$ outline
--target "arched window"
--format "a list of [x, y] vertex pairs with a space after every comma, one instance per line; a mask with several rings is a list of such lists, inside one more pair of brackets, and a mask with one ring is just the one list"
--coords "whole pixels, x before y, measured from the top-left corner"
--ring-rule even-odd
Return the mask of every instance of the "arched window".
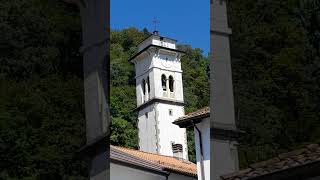
[[161, 77], [162, 87], [165, 92], [167, 90], [166, 85], [166, 77], [163, 73]]
[[172, 76], [169, 76], [169, 88], [170, 92], [173, 92], [174, 90], [174, 80]]
[[146, 93], [146, 91], [145, 87], [146, 83], [144, 79], [143, 78], [142, 85], [143, 95], [147, 94]]
[[150, 93], [150, 84], [149, 75], [147, 78], [147, 81], [148, 93]]

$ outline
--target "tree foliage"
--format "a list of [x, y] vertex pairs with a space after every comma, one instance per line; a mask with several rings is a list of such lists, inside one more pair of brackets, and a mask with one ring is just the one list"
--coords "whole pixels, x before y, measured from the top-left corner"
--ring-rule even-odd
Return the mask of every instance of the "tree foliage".
[[248, 133], [242, 138], [240, 149], [241, 166], [246, 166], [251, 163], [272, 157], [281, 152], [295, 148], [304, 143], [316, 142], [320, 141], [319, 96], [319, 63], [320, 3], [316, 0], [288, 0], [278, 1], [250, 0], [246, 1], [234, 0], [229, 3], [230, 24], [233, 30], [232, 41], [231, 39], [233, 76], [238, 126]]
[[1, 2], [0, 9], [1, 14], [0, 21], [1, 42], [0, 49], [1, 54], [0, 61], [0, 154], [0, 179], [83, 179], [87, 178], [86, 169], [86, 164], [76, 156], [76, 152], [85, 144], [85, 131], [82, 70], [82, 59], [78, 52], [81, 41], [81, 27], [78, 9], [61, 1], [17, 0]]

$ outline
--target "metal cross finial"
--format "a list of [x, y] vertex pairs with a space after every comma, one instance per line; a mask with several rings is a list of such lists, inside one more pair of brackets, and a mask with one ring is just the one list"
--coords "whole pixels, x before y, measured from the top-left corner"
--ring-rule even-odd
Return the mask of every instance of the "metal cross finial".
[[154, 24], [154, 31], [157, 31], [157, 23], [159, 23], [159, 21], [154, 17], [153, 21], [152, 21]]

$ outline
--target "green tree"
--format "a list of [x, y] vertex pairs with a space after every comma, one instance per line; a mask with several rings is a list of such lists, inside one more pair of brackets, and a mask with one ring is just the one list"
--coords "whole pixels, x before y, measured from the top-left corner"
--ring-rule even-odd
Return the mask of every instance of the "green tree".
[[80, 159], [76, 157], [76, 153], [85, 142], [85, 126], [83, 100], [82, 59], [78, 52], [81, 40], [81, 25], [78, 9], [61, 1], [17, 0], [2, 2], [0, 6], [1, 15], [0, 22], [1, 41], [0, 50], [1, 54], [0, 61], [0, 144], [1, 162], [0, 179], [86, 179], [86, 164]]
[[319, 10], [319, 1], [308, 0], [304, 1], [293, 0], [275, 1], [251, 0], [245, 1], [235, 0], [229, 2], [230, 22], [233, 32], [231, 40], [233, 77], [238, 126], [248, 133], [241, 140], [240, 152], [241, 166], [246, 166], [251, 163], [269, 158], [279, 153], [299, 146], [305, 143], [319, 141], [319, 76], [316, 76], [319, 71], [319, 35]]

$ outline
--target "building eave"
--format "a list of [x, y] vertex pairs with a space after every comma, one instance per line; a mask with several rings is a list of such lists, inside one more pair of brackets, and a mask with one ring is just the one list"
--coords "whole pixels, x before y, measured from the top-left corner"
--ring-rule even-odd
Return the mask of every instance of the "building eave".
[[209, 117], [210, 117], [210, 109], [209, 107], [205, 107], [203, 108], [198, 110], [194, 112], [192, 112], [175, 120], [173, 123], [173, 124], [177, 125], [181, 128], [185, 128], [190, 126], [194, 126], [192, 125], [195, 124], [199, 123], [203, 120]]
[[197, 124], [201, 122], [202, 122], [202, 120], [207, 118], [210, 117], [210, 114], [205, 114], [201, 115], [193, 117], [186, 119], [181, 120], [172, 122], [173, 124], [177, 125], [181, 128], [186, 128], [192, 126], [194, 125], [192, 124]]

